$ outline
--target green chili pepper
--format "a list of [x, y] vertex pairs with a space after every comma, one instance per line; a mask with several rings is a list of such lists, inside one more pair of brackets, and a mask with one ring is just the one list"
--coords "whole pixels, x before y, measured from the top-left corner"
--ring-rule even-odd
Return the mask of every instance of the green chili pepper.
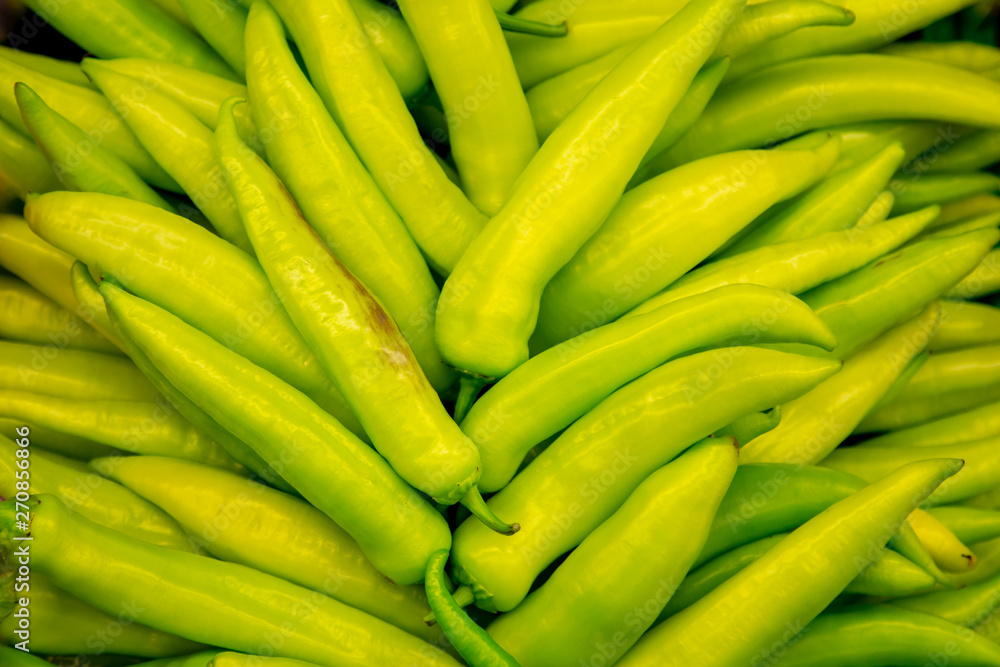
[[719, 255], [724, 258], [784, 242], [805, 240], [828, 232], [845, 230], [855, 226], [859, 219], [881, 194], [893, 174], [902, 164], [905, 158], [904, 150], [900, 144], [892, 143], [868, 160], [852, 168], [843, 171], [821, 182], [814, 188], [770, 212], [749, 233]]
[[[421, 580], [429, 554], [450, 544], [450, 535], [444, 519], [393, 471], [383, 459], [301, 393], [164, 311], [105, 282], [101, 287], [111, 315], [171, 383], [231, 433], [250, 446], [308, 500], [353, 536], [376, 567], [397, 584], [406, 585]], [[329, 484], [328, 470], [338, 470], [338, 484]]]
[[125, 351], [123, 344], [114, 330], [110, 320], [107, 315], [106, 309], [96, 283], [86, 267], [82, 262], [77, 261], [71, 267], [70, 276], [72, 291], [79, 304], [77, 312], [89, 325], [100, 333], [106, 342], [110, 342], [115, 349]]
[[909, 41], [890, 44], [880, 49], [879, 53], [921, 59], [982, 73], [1000, 66], [1000, 51], [996, 47], [969, 41], [942, 42], [922, 41]]
[[867, 441], [868, 444], [881, 447], [910, 446], [917, 447], [954, 444], [976, 440], [1000, 434], [1000, 414], [997, 410], [1000, 404], [992, 403], [970, 410], [908, 428], [897, 430]]
[[748, 347], [735, 347], [694, 354], [669, 362], [618, 390], [567, 429], [504, 489], [490, 499], [489, 506], [502, 515], [518, 516], [523, 531], [507, 538], [467, 521], [456, 531], [453, 557], [459, 579], [474, 590], [480, 607], [508, 612], [524, 598], [536, 576], [558, 556], [572, 548], [618, 508], [631, 491], [654, 470], [666, 464], [691, 443], [747, 413], [780, 404], [805, 392], [838, 370], [840, 363]]
[[908, 521], [922, 543], [943, 571], [953, 573], [967, 572], [974, 568], [977, 563], [975, 555], [962, 541], [934, 516], [918, 508], [909, 515]]
[[[556, 40], [528, 35], [507, 35], [508, 45], [521, 82], [526, 89], [572, 68], [596, 59], [623, 45], [647, 38], [682, 9], [686, 5], [683, 1], [669, 0], [653, 3], [630, 0], [611, 2], [606, 0], [576, 4], [561, 4], [556, 0], [541, 0], [514, 13], [514, 17], [553, 24], [564, 22], [570, 27], [566, 37]], [[736, 9], [720, 16], [719, 22], [708, 35], [715, 36], [737, 20], [739, 13]], [[714, 44], [706, 46], [698, 42], [701, 48], [714, 48]]]
[[3, 664], [9, 667], [50, 667], [51, 663], [45, 660], [33, 656], [29, 653], [19, 649], [15, 649], [0, 645], [0, 657], [3, 661]]
[[939, 209], [931, 207], [926, 209], [879, 223], [865, 226], [860, 224], [843, 231], [832, 231], [799, 241], [788, 241], [766, 246], [707, 264], [688, 273], [672, 283], [662, 292], [647, 300], [622, 317], [627, 318], [653, 311], [669, 303], [727, 285], [738, 284], [757, 284], [798, 294], [849, 273], [892, 251], [916, 235], [936, 216]]
[[215, 443], [176, 414], [174, 408], [161, 398], [157, 403], [134, 401], [82, 400], [39, 395], [16, 391], [0, 391], [0, 414], [8, 418], [15, 418], [134, 453], [155, 454], [180, 457], [234, 470], [243, 469]]
[[[781, 646], [813, 619], [857, 576], [858, 568], [871, 562], [905, 516], [943, 481], [961, 468], [961, 460], [933, 459], [912, 464], [842, 500], [798, 529], [758, 560], [688, 608], [648, 632], [618, 664], [623, 667], [642, 665], [744, 664], [755, 658], [766, 660], [773, 645]], [[733, 628], [740, 627], [740, 641], [731, 641]], [[801, 586], [806, 579], [810, 586]]]
[[977, 566], [969, 572], [952, 576], [956, 589], [974, 585], [988, 580], [1000, 573], [1000, 540], [995, 539], [973, 545], [973, 551], [977, 559]]
[[24, 122], [49, 162], [64, 189], [97, 192], [130, 198], [173, 212], [172, 206], [146, 184], [125, 162], [93, 140], [82, 130], [52, 109], [27, 85], [18, 82], [13, 89]]
[[194, 25], [200, 35], [239, 77], [246, 78], [246, 62], [244, 48], [244, 34], [247, 17], [247, 10], [235, 0], [178, 0], [183, 12]]
[[1000, 236], [996, 229], [985, 229], [950, 238], [925, 240], [905, 247], [860, 269], [805, 293], [801, 298], [831, 329], [838, 339], [838, 347], [829, 355], [844, 359], [864, 344], [938, 297], [961, 277], [971, 271]]
[[[379, 186], [397, 211], [433, 268], [445, 274], [451, 271], [468, 245], [485, 224], [485, 218], [447, 177], [421, 138], [396, 85], [371, 42], [357, 37], [363, 33], [363, 27], [347, 0], [275, 0], [271, 4], [286, 24], [302, 53], [316, 90]], [[366, 92], [362, 98], [357, 97], [359, 89]]]
[[49, 77], [80, 86], [93, 88], [93, 85], [80, 68], [79, 63], [71, 61], [58, 59], [43, 55], [5, 46], [0, 46], [0, 57], [17, 64], [44, 74]]
[[14, 440], [19, 437], [19, 429], [29, 428], [30, 434], [30, 440], [33, 447], [66, 457], [71, 460], [88, 461], [96, 457], [122, 455], [121, 451], [114, 448], [92, 442], [88, 440], [50, 429], [43, 428], [20, 420], [9, 419], [0, 417], [0, 435]]
[[[1000, 291], [1000, 249], [994, 249], [984, 257], [977, 267], [973, 270], [954, 287], [944, 295], [952, 299], [973, 299]], [[996, 231], [990, 227], [989, 231]]]
[[[246, 40], [253, 54], [248, 74], [249, 91], [254, 100], [253, 109], [260, 127], [282, 127], [266, 146], [269, 163], [301, 206], [303, 215], [337, 257], [379, 299], [400, 328], [432, 385], [442, 391], [454, 382], [454, 373], [443, 362], [433, 340], [434, 309], [439, 291], [423, 257], [402, 221], [361, 163], [305, 77], [287, 47], [281, 22], [263, 3], [252, 12]], [[304, 160], [311, 165], [310, 169], [301, 169]]]
[[778, 427], [744, 445], [741, 462], [774, 462], [816, 465], [845, 440], [890, 388], [912, 359], [922, 352], [933, 334], [941, 315], [940, 307], [935, 301], [918, 316], [890, 330], [846, 359], [842, 371], [804, 395], [782, 406], [782, 420]]
[[[786, 537], [789, 533], [780, 533], [750, 543], [720, 555], [687, 575], [656, 621], [660, 622], [690, 606], [761, 557]], [[924, 593], [934, 589], [936, 582], [930, 574], [904, 557], [891, 550], [883, 550], [879, 558], [863, 569], [845, 589], [844, 593], [850, 593], [883, 597], [898, 597]]]
[[615, 322], [581, 334], [532, 358], [490, 389], [472, 408], [461, 426], [479, 448], [484, 463], [480, 487], [487, 491], [499, 491], [513, 476], [526, 453], [538, 443], [571, 424], [620, 387], [674, 357], [699, 348], [737, 342], [746, 344], [798, 338], [826, 348], [836, 344], [823, 327], [818, 327], [815, 316], [792, 297], [776, 291], [753, 285], [723, 287], [676, 303], [637, 318]]
[[[246, 254], [192, 222], [141, 203], [100, 194], [58, 192], [35, 198], [25, 208], [32, 228], [89, 265], [95, 265], [131, 291], [175, 313], [235, 351], [300, 388], [352, 431], [362, 433], [361, 426], [333, 385], [279, 303], [259, 265]], [[177, 276], [184, 276], [183, 290], [178, 288]]]
[[121, 110], [124, 120], [157, 160], [183, 188], [221, 236], [246, 252], [252, 252], [233, 200], [226, 187], [223, 176], [214, 156], [211, 132], [186, 109], [156, 88], [145, 87], [136, 80], [117, 73], [103, 61], [88, 59], [84, 63], [84, 69], [116, 107]]
[[[263, 647], [273, 647], [275, 655], [314, 661], [323, 667], [420, 665], [428, 667], [458, 664], [443, 652], [393, 626], [329, 598], [245, 566], [178, 552], [144, 543], [70, 514], [55, 496], [41, 495], [29, 500], [32, 571], [48, 576], [57, 586], [106, 613], [116, 613], [122, 602], [129, 601], [136, 607], [135, 621], [156, 629], [221, 648], [257, 652]], [[3, 518], [0, 535], [6, 556], [14, 551], [13, 537], [24, 533], [15, 528], [14, 502], [0, 503]], [[268, 636], [282, 638], [280, 644], [265, 643]]]
[[130, 361], [119, 356], [81, 350], [63, 349], [50, 344], [46, 346], [0, 341], [0, 390], [14, 390], [55, 397], [86, 400], [139, 401], [152, 402], [162, 398], [158, 392]]
[[738, 419], [713, 433], [714, 437], [732, 436], [738, 444], [747, 442], [773, 429], [780, 423], [781, 415], [780, 406], [776, 406], [770, 410], [763, 412], [753, 412]]
[[33, 572], [25, 583], [16, 583], [16, 572], [12, 570], [0, 576], [0, 615], [5, 616], [0, 623], [0, 630], [10, 643], [18, 641], [19, 619], [14, 616], [15, 600], [22, 599], [28, 601], [31, 622], [29, 647], [34, 652], [61, 655], [104, 653], [151, 658], [189, 653], [203, 647], [199, 644], [134, 622], [135, 607], [125, 602], [112, 613], [105, 613], [63, 591], [42, 575]]
[[219, 157], [249, 237], [279, 299], [359, 418], [376, 447], [403, 479], [444, 505], [462, 501], [498, 531], [512, 534], [518, 526], [501, 523], [484, 508], [476, 486], [481, 473], [481, 461], [475, 445], [450, 418], [398, 328], [375, 297], [321, 243], [279, 181], [263, 161], [241, 143], [231, 118], [232, 100], [224, 104], [216, 134]]
[[0, 215], [0, 264], [57, 304], [72, 313], [77, 313], [79, 306], [73, 293], [69, 279], [69, 272], [74, 260], [71, 256], [47, 242], [34, 233], [22, 217], [9, 215]]
[[928, 0], [901, 10], [896, 0], [838, 0], [837, 4], [855, 13], [856, 19], [850, 26], [822, 27], [805, 28], [765, 44], [744, 56], [730, 74], [732, 80], [756, 72], [775, 63], [817, 55], [863, 51], [882, 46], [972, 4], [976, 0]]
[[[635, 489], [618, 510], [591, 533], [555, 571], [547, 581], [514, 610], [497, 618], [487, 631], [525, 667], [588, 664], [598, 655], [613, 663], [629, 649], [652, 624], [696, 558], [704, 542], [716, 510], [737, 468], [737, 448], [733, 438], [708, 438], [653, 474]], [[673, 546], [667, 554], [660, 553], [665, 541]]]
[[[584, 244], [610, 212], [650, 144], [657, 128], [661, 128], [720, 35], [707, 27], [742, 10], [745, 0], [698, 0], [690, 4], [634, 50], [575, 109], [543, 145], [524, 172], [506, 205], [472, 244], [444, 286], [437, 311], [437, 342], [445, 360], [463, 371], [489, 378], [500, 378], [528, 359], [528, 340], [538, 318], [538, 306], [544, 287]], [[709, 34], [708, 44], [692, 57], [685, 52], [693, 36]], [[602, 169], [589, 168], [599, 155]]]
[[55, 303], [19, 279], [0, 275], [0, 337], [7, 339], [38, 344], [53, 344], [58, 346], [110, 353], [117, 353], [117, 348], [80, 318]]
[[1000, 212], [970, 218], [942, 227], [937, 228], [920, 235], [918, 238], [941, 238], [960, 235], [968, 232], [986, 228], [997, 228], [1000, 224]]
[[[166, 513], [119, 484], [103, 479], [88, 470], [82, 463], [40, 450], [30, 449], [30, 455], [22, 458], [17, 452], [26, 450], [5, 437], [0, 437], [0, 451], [3, 455], [0, 467], [4, 473], [4, 479], [0, 483], [0, 497], [6, 499], [13, 498], [17, 491], [15, 480], [30, 479], [25, 488], [30, 494], [47, 493], [55, 495], [71, 510], [95, 522], [149, 543], [184, 551], [194, 551], [191, 540], [180, 526]], [[34, 444], [35, 436], [31, 429], [23, 427], [11, 435], [20, 441]], [[30, 476], [24, 470], [30, 470]]]
[[860, 54], [803, 59], [773, 66], [721, 88], [692, 128], [669, 152], [671, 164], [676, 165], [719, 152], [763, 146], [815, 128], [846, 123], [888, 119], [928, 119], [984, 127], [996, 127], [998, 122], [992, 111], [1000, 104], [1000, 84], [980, 75], [933, 63], [883, 55]]
[[972, 132], [961, 138], [946, 151], [936, 155], [934, 160], [929, 166], [929, 171], [936, 173], [964, 172], [988, 167], [1000, 160], [1000, 130], [981, 130]]
[[403, 99], [410, 99], [426, 86], [428, 81], [428, 70], [422, 53], [408, 23], [399, 13], [377, 0], [348, 0], [362, 26], [365, 33], [377, 50], [389, 73], [395, 81]]
[[146, 57], [196, 68], [216, 75], [235, 80], [237, 76], [233, 72], [211, 47], [155, 4], [138, 0], [76, 0], [70, 3], [53, 6], [39, 0], [26, 0], [26, 4], [62, 33], [85, 49], [103, 58], [115, 58], [133, 56]]
[[876, 413], [871, 414], [856, 428], [856, 433], [864, 433], [899, 430], [922, 425], [945, 417], [949, 417], [1000, 400], [1000, 384], [983, 388], [952, 392], [923, 398], [895, 401], [890, 405], [886, 405]]
[[940, 353], [932, 356], [899, 395], [901, 400], [934, 396], [951, 392], [990, 386], [1000, 383], [1000, 345], [986, 345], [966, 349]]
[[879, 479], [912, 461], [938, 457], [958, 455], [967, 462], [963, 470], [927, 498], [927, 506], [946, 504], [969, 498], [993, 489], [1000, 484], [1000, 438], [993, 437], [982, 440], [948, 445], [925, 446], [912, 449], [897, 447], [876, 447], [867, 445], [838, 449], [822, 461], [821, 465], [853, 474], [870, 481]]
[[[188, 67], [160, 60], [139, 58], [119, 58], [111, 60], [102, 60], [100, 66], [136, 80], [142, 85], [133, 95], [137, 97], [146, 91], [155, 91], [167, 96], [185, 108], [207, 127], [215, 129], [220, 106], [225, 99], [233, 96], [246, 97], [247, 91], [245, 85]], [[242, 137], [259, 152], [262, 139], [248, 109], [237, 111], [237, 119]], [[273, 132], [280, 128], [269, 128]]]
[[0, 173], [10, 182], [20, 198], [25, 200], [29, 192], [42, 193], [60, 189], [60, 184], [44, 156], [33, 140], [27, 137], [0, 118]]
[[[427, 0], [401, 0], [400, 8], [425, 59], [448, 121], [451, 153], [470, 201], [487, 216], [494, 216], [508, 199], [514, 183], [539, 148], [529, 109], [497, 18], [488, 0], [453, 0], [449, 2], [431, 2]], [[490, 90], [482, 95], [483, 81], [489, 81]]]
[[0, 57], [0, 87], [4, 91], [0, 98], [0, 117], [19, 131], [28, 136], [28, 130], [20, 114], [14, 94], [14, 84], [20, 82], [28, 85], [56, 111], [89, 135], [92, 141], [118, 156], [146, 181], [159, 187], [177, 191], [179, 187], [162, 169], [146, 151], [113, 109], [110, 103], [96, 91], [52, 78]]
[[790, 640], [786, 651], [782, 651], [781, 664], [796, 667], [836, 667], [842, 665], [923, 665], [934, 656], [947, 655], [948, 664], [956, 667], [1000, 665], [1000, 646], [986, 638], [954, 624], [931, 615], [905, 610], [889, 605], [856, 606], [824, 614], [808, 625], [800, 636]]
[[421, 587], [399, 587], [386, 580], [371, 564], [351, 537], [322, 513], [303, 501], [226, 471], [175, 458], [140, 456], [101, 459], [90, 462], [92, 467], [163, 509], [178, 521], [199, 545], [218, 558], [248, 566], [307, 588], [321, 592], [432, 642], [440, 638], [440, 632], [425, 625], [422, 619], [429, 609]]
[[961, 626], [973, 628], [979, 625], [995, 612], [1000, 604], [1000, 577], [995, 576], [958, 590], [937, 591], [906, 599], [894, 600], [890, 604], [895, 607], [931, 615]]
[[972, 507], [964, 507], [955, 505], [931, 508], [928, 513], [943, 524], [962, 542], [970, 544], [975, 544], [1000, 537], [1000, 512]]
[[425, 581], [426, 594], [437, 623], [441, 625], [452, 643], [469, 664], [478, 667], [519, 667], [518, 662], [508, 653], [484, 630], [475, 623], [455, 600], [449, 590], [449, 584], [444, 571], [445, 563], [448, 559], [448, 550], [439, 550], [432, 555], [428, 563]]
[[985, 172], [967, 172], [969, 173], [925, 174], [903, 179], [894, 179], [888, 187], [896, 196], [893, 212], [898, 214], [907, 212], [933, 204], [943, 204], [966, 198], [977, 194], [992, 193], [1000, 189], [1000, 177]]
[[975, 196], [942, 206], [942, 214], [931, 227], [941, 227], [965, 220], [972, 217], [992, 213], [1000, 212], [1000, 196], [986, 194]]
[[717, 56], [727, 55], [732, 58], [738, 58], [762, 45], [803, 28], [814, 26], [849, 26], [855, 22], [854, 12], [847, 8], [824, 2], [811, 0], [773, 0], [750, 5], [731, 28], [726, 33], [715, 50]]
[[[837, 146], [833, 141], [817, 151], [743, 151], [706, 158], [663, 175], [632, 190], [624, 196], [601, 227], [545, 287], [532, 344], [533, 349], [541, 350], [578, 334], [585, 327], [627, 311], [652, 296], [688, 271], [770, 206], [797, 193], [820, 179], [836, 158]], [[692, 219], [712, 221], [708, 224], [691, 224]]]

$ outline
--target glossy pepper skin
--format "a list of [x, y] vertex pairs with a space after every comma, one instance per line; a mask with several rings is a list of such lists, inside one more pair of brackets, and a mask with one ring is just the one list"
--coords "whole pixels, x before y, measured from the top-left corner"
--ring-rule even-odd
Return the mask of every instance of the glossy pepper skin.
[[961, 412], [919, 425], [896, 430], [865, 441], [874, 446], [925, 446], [944, 445], [977, 440], [1000, 434], [1000, 403], [993, 402], [985, 405]]
[[59, 189], [60, 184], [45, 157], [32, 139], [21, 133], [4, 120], [0, 119], [0, 172], [22, 199], [26, 199], [29, 193], [44, 193]]
[[272, 170], [239, 140], [230, 110], [237, 100], [225, 102], [216, 135], [218, 154], [248, 234], [268, 278], [296, 326], [360, 419], [376, 448], [404, 480], [443, 504], [454, 504], [475, 490], [481, 471], [481, 460], [474, 444], [451, 419], [392, 318], [365, 286], [322, 244]]
[[[594, 89], [548, 139], [524, 171], [507, 203], [473, 242], [446, 283], [438, 306], [437, 342], [446, 361], [458, 368], [486, 378], [501, 378], [529, 358], [527, 342], [536, 323], [539, 303], [546, 283], [567, 263], [612, 209], [632, 174], [651, 144], [654, 132], [665, 122], [719, 37], [705, 26], [739, 14], [745, 2], [738, 0], [696, 0], [644, 41]], [[711, 35], [710, 44], [692, 57], [684, 54], [692, 35]], [[592, 168], [595, 159], [600, 159], [601, 169]]]
[[179, 459], [150, 456], [96, 459], [90, 466], [161, 508], [180, 523], [196, 543], [218, 558], [242, 564], [327, 595], [388, 622], [430, 642], [438, 641], [441, 630], [426, 625], [421, 619], [429, 610], [422, 588], [415, 586], [403, 587], [394, 585], [378, 572], [349, 535], [321, 512], [300, 499], [226, 471]]
[[[140, 610], [135, 615], [136, 622], [195, 641], [234, 650], [257, 651], [263, 638], [274, 632], [284, 640], [275, 655], [313, 661], [324, 667], [367, 667], [409, 664], [425, 667], [457, 665], [447, 654], [382, 621], [329, 598], [316, 598], [313, 592], [244, 566], [177, 552], [140, 542], [71, 514], [54, 496], [40, 495], [29, 500], [33, 567], [66, 591], [107, 613], [116, 613], [122, 601], [133, 601]], [[2, 502], [0, 537], [5, 553], [13, 551], [13, 536], [24, 534], [14, 527], [14, 501]]]
[[41, 238], [31, 230], [23, 218], [11, 215], [0, 215], [0, 264], [56, 303], [71, 312], [77, 312], [79, 305], [73, 293], [69, 278], [73, 257]]
[[[592, 530], [613, 513], [642, 480], [699, 439], [743, 415], [791, 400], [839, 370], [840, 363], [748, 347], [736, 347], [702, 352], [668, 362], [612, 394], [575, 423], [488, 502], [493, 511], [516, 516], [523, 529], [511, 537], [500, 536], [474, 521], [465, 521], [456, 532], [452, 555], [458, 579], [474, 589], [479, 607], [509, 612], [524, 598], [536, 576], [556, 558], [581, 542]], [[709, 373], [720, 376], [710, 381]], [[727, 368], [720, 375], [720, 363]]]
[[246, 61], [244, 47], [244, 34], [247, 17], [247, 11], [236, 2], [225, 2], [221, 3], [216, 0], [177, 0], [184, 13], [200, 35], [226, 63], [239, 78], [246, 79]]
[[[382, 573], [401, 586], [415, 583], [423, 577], [426, 562], [432, 552], [450, 545], [451, 536], [443, 518], [390, 468], [386, 461], [303, 394], [168, 313], [105, 282], [101, 289], [113, 318], [174, 386], [279, 471], [286, 481], [357, 540], [365, 554]], [[330, 485], [328, 470], [338, 470], [338, 484]]]
[[[248, 72], [248, 87], [253, 113], [259, 127], [282, 127], [265, 146], [269, 163], [296, 200], [308, 222], [334, 254], [370, 290], [396, 322], [435, 390], [444, 390], [454, 382], [455, 374], [443, 361], [434, 343], [434, 308], [440, 292], [419, 249], [400, 218], [330, 116], [289, 50], [281, 21], [266, 4], [252, 8], [246, 42], [252, 54]], [[304, 170], [303, 161], [311, 166]]]
[[112, 58], [132, 56], [148, 57], [191, 67], [235, 80], [236, 75], [211, 47], [154, 3], [137, 0], [81, 0], [53, 7], [39, 0], [29, 0], [27, 4], [61, 32], [85, 49], [103, 58]]
[[486, 223], [485, 218], [447, 176], [424, 143], [398, 89], [375, 48], [369, 40], [358, 41], [357, 36], [363, 34], [363, 27], [348, 0], [275, 0], [271, 4], [283, 20], [301, 52], [316, 90], [377, 183], [397, 211], [433, 268], [444, 275], [451, 271], [468, 245]]
[[87, 58], [82, 67], [120, 112], [128, 125], [157, 161], [180, 185], [213, 226], [219, 235], [246, 252], [252, 252], [233, 200], [225, 185], [221, 171], [215, 159], [211, 132], [186, 108], [154, 86], [145, 85], [138, 80], [119, 73], [105, 61]]
[[473, 204], [487, 216], [494, 216], [505, 203], [515, 182], [538, 149], [538, 142], [527, 103], [502, 31], [489, 0], [402, 0], [400, 8], [420, 48], [441, 101], [449, 125], [449, 142], [464, 190]]
[[102, 95], [92, 89], [74, 85], [45, 75], [0, 57], [0, 84], [3, 92], [0, 96], [0, 118], [26, 135], [30, 134], [20, 115], [14, 95], [14, 84], [22, 81], [44, 99], [49, 106], [92, 137], [101, 139], [101, 146], [121, 158], [145, 180], [153, 185], [173, 191], [178, 191], [178, 185], [163, 170], [148, 153]]
[[117, 348], [81, 318], [60, 306], [21, 280], [6, 276], [0, 276], [0, 338], [36, 344], [54, 344], [69, 348], [116, 354]]
[[[31, 617], [30, 647], [33, 652], [57, 655], [89, 654], [100, 648], [101, 653], [148, 658], [188, 654], [205, 647], [200, 644], [137, 623], [130, 617], [134, 608], [125, 603], [111, 613], [105, 613], [61, 590], [46, 577], [36, 573], [31, 574], [27, 590], [16, 590], [16, 572], [10, 571], [0, 576], [0, 611], [5, 617], [0, 623], [0, 631], [9, 642], [19, 641], [13, 631], [18, 628], [18, 620], [13, 615], [15, 600], [22, 597], [28, 600]], [[11, 663], [4, 661], [5, 667]]]
[[[819, 614], [857, 575], [858, 564], [872, 561], [871, 545], [883, 546], [893, 534], [886, 526], [895, 526], [944, 480], [962, 468], [960, 459], [932, 459], [912, 464], [842, 500], [804, 525], [758, 560], [705, 597], [648, 633], [618, 664], [624, 667], [647, 665], [746, 664], [755, 656], [763, 654], [786, 632], [788, 622], [803, 626]], [[740, 627], [740, 641], [730, 641], [733, 627]], [[812, 583], [806, 588], [800, 584], [805, 576]]]
[[601, 226], [544, 287], [531, 348], [540, 350], [573, 336], [592, 323], [631, 310], [687, 272], [771, 206], [794, 195], [821, 179], [836, 159], [839, 149], [836, 139], [813, 151], [740, 151], [706, 158], [682, 167], [640, 185], [624, 195]]
[[[522, 667], [567, 667], [585, 664], [599, 654], [613, 663], [648, 629], [696, 558], [707, 535], [714, 514], [737, 468], [737, 445], [732, 438], [709, 438], [699, 443], [672, 462], [650, 475], [628, 498], [617, 511], [590, 534], [553, 573], [549, 579], [514, 610], [497, 618], [487, 629], [495, 640], [513, 654]], [[612, 656], [601, 648], [613, 647]]]
[[742, 460], [746, 462], [766, 462], [818, 464], [843, 441], [889, 391], [911, 361], [924, 350], [940, 319], [940, 307], [935, 301], [919, 315], [887, 332], [846, 359], [842, 371], [806, 394], [782, 406], [782, 422], [774, 429], [744, 445]]
[[[95, 522], [149, 543], [183, 551], [195, 551], [192, 543], [179, 524], [162, 510], [119, 484], [100, 478], [80, 462], [33, 448], [30, 452], [29, 487], [28, 492], [34, 494], [47, 493], [55, 495], [71, 510]], [[8, 438], [0, 436], [0, 451], [4, 456], [0, 468], [5, 474], [0, 486], [0, 498], [13, 498], [17, 492], [15, 481], [25, 477], [16, 452], [21, 448]], [[22, 427], [10, 436], [23, 442], [25, 438], [34, 445], [33, 429]]]
[[[358, 422], [279, 303], [261, 267], [252, 257], [192, 222], [144, 204], [101, 194], [58, 192], [32, 199], [25, 210], [34, 229], [89, 265], [95, 265], [122, 286], [170, 310], [244, 356], [276, 374], [307, 393], [353, 432], [364, 433]], [[183, 289], [178, 289], [178, 276], [184, 276]], [[197, 302], [189, 296], [197, 291]]]
[[63, 189], [96, 192], [134, 199], [173, 212], [174, 208], [144, 182], [125, 162], [103, 147], [75, 125], [49, 107], [41, 97], [25, 84], [19, 83], [14, 86], [14, 94], [24, 122], [63, 185]]
[[[722, 87], [692, 128], [669, 152], [671, 164], [677, 165], [717, 152], [767, 145], [815, 128], [846, 123], [891, 119], [936, 120], [982, 127], [996, 127], [998, 122], [993, 111], [1000, 102], [1000, 84], [980, 75], [939, 64], [885, 55], [857, 54], [802, 59], [772, 66]], [[803, 104], [816, 108], [803, 122], [788, 123], [787, 115]], [[816, 81], [824, 82], [821, 90], [815, 91]]]
[[753, 285], [723, 287], [627, 321], [614, 322], [584, 333], [535, 356], [495, 385], [474, 404], [461, 426], [478, 446], [485, 466], [479, 487], [488, 491], [498, 491], [512, 478], [529, 450], [547, 437], [555, 435], [623, 385], [684, 352], [713, 345], [797, 340], [826, 348], [836, 341], [802, 304], [780, 292]]

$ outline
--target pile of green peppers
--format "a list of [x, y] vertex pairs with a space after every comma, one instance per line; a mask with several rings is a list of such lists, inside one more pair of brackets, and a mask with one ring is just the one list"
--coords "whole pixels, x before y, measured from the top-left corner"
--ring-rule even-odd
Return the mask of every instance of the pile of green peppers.
[[[973, 22], [981, 33], [997, 3], [971, 0], [315, 0], [24, 0], [30, 12], [12, 23], [0, 56], [0, 658], [2, 667], [453, 667], [789, 667], [1000, 666], [1000, 175], [1000, 48], [948, 36], [942, 26]], [[56, 31], [88, 53], [80, 62], [51, 57]]]

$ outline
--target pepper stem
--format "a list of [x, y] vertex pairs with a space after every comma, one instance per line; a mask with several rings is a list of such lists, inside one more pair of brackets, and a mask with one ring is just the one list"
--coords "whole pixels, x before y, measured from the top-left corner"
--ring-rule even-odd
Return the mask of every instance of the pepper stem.
[[495, 516], [484, 500], [477, 486], [473, 486], [460, 501], [470, 512], [489, 528], [501, 534], [510, 536], [520, 530], [520, 525], [517, 523], [508, 524], [503, 522]]
[[[474, 603], [475, 597], [471, 587], [463, 585], [457, 588], [452, 594], [453, 598], [458, 606], [464, 608]], [[429, 627], [435, 625], [437, 621], [433, 611], [424, 617], [423, 620]]]
[[495, 11], [496, 15], [501, 27], [505, 31], [545, 37], [564, 37], [568, 32], [568, 27], [565, 21], [556, 25], [515, 17], [505, 12]]
[[466, 373], [462, 373], [459, 382], [459, 391], [455, 406], [454, 415], [454, 419], [456, 423], [460, 424], [465, 418], [482, 389], [488, 383], [486, 379], [480, 376]]

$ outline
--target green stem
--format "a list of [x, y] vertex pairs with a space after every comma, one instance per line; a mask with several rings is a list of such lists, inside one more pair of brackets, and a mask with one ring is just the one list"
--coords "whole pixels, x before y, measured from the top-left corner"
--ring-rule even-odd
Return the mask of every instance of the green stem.
[[504, 12], [496, 11], [496, 15], [501, 27], [505, 31], [545, 37], [562, 37], [568, 34], [568, 27], [565, 21], [556, 25], [515, 17]]
[[488, 383], [486, 379], [481, 376], [467, 373], [463, 373], [460, 378], [459, 385], [459, 392], [456, 402], [454, 412], [454, 418], [455, 422], [460, 424], [465, 418], [482, 389]]
[[[469, 606], [475, 602], [475, 597], [471, 587], [467, 586], [460, 586], [452, 593], [455, 603], [462, 608]], [[423, 620], [427, 625], [432, 626], [437, 622], [434, 613], [432, 612], [424, 616]]]
[[516, 523], [509, 524], [505, 523], [495, 516], [492, 511], [487, 505], [477, 487], [473, 486], [461, 500], [461, 504], [467, 508], [472, 514], [488, 527], [495, 531], [504, 535], [512, 535], [520, 530], [520, 525]]

